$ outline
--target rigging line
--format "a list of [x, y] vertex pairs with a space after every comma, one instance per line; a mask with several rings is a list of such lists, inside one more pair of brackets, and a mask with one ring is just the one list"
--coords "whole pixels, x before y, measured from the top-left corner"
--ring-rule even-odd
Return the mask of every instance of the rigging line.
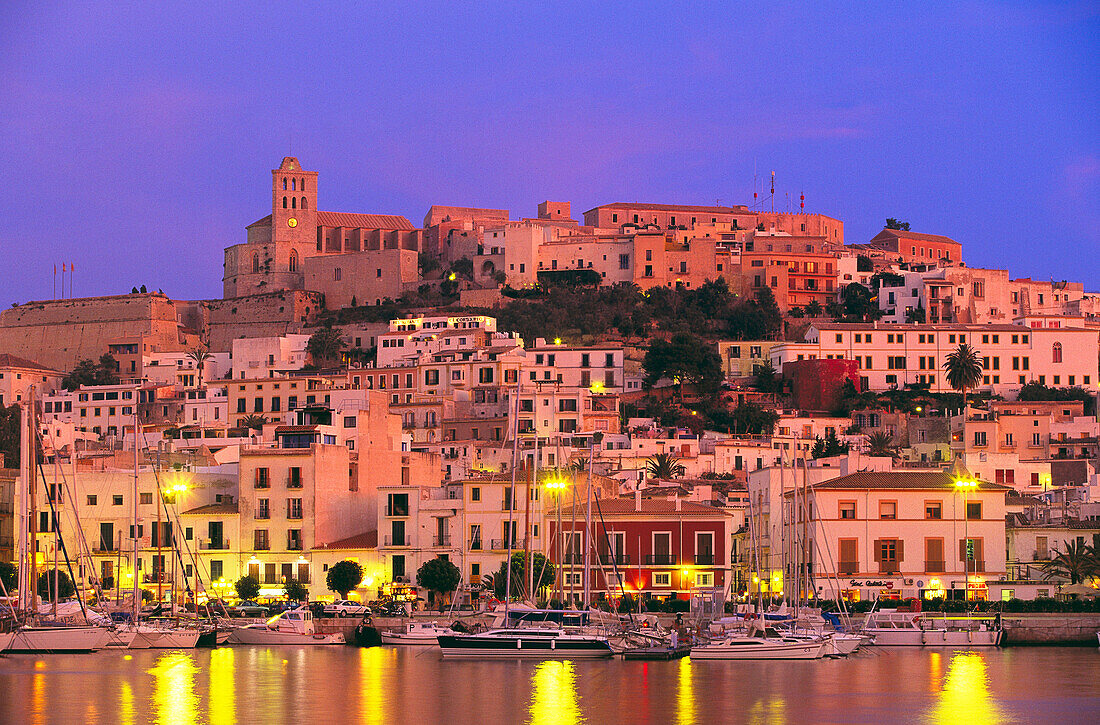
[[[60, 490], [67, 492], [69, 499], [75, 503], [69, 512], [73, 526], [76, 532], [78, 551], [76, 555], [78, 564], [82, 556], [87, 558], [89, 567], [93, 573], [92, 579], [93, 587], [98, 599], [102, 599], [102, 588], [94, 569], [93, 562], [76, 505], [75, 488], [75, 481], [71, 488], [62, 466], [56, 465], [57, 472], [61, 474]], [[47, 438], [54, 453], [55, 464], [57, 463], [58, 453], [56, 442], [48, 431], [44, 437], [36, 427], [36, 437], [44, 449]], [[56, 479], [54, 485], [58, 485]]]
[[[42, 463], [36, 460], [36, 463], [51, 512], [54, 533], [58, 544], [65, 559], [68, 572], [75, 589], [76, 579], [63, 537], [58, 525], [60, 521], [56, 507], [56, 503], [50, 493]], [[87, 621], [87, 611], [83, 601], [78, 595], [77, 600], [80, 606], [82, 614]], [[56, 584], [58, 573], [55, 568], [53, 575]], [[32, 452], [37, 460], [36, 451]], [[37, 588], [37, 581], [33, 584]]]
[[[623, 576], [619, 573], [618, 566], [617, 556], [612, 550], [610, 536], [608, 532], [606, 522], [602, 514], [599, 497], [595, 497], [596, 508], [608, 547], [609, 554], [611, 559], [612, 567], [619, 584], [620, 596], [625, 598], [626, 594]], [[632, 610], [628, 609], [628, 614], [631, 624], [635, 624]], [[636, 603], [640, 613], [641, 600], [640, 595]], [[598, 564], [600, 558], [599, 553], [597, 548], [597, 554]], [[605, 587], [610, 592], [610, 588], [606, 586], [606, 576], [605, 578]]]

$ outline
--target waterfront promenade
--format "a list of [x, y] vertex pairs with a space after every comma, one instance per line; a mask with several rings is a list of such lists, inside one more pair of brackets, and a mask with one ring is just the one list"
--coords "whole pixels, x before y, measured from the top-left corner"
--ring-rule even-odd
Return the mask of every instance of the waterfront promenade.
[[846, 659], [803, 662], [698, 662], [687, 659], [671, 662], [443, 662], [436, 650], [243, 647], [207, 650], [0, 658], [0, 723], [230, 723], [234, 722], [391, 723], [699, 723], [722, 722], [799, 723], [956, 722], [977, 723], [1046, 722], [1066, 724], [1100, 721], [1100, 652], [1095, 648], [1013, 648], [977, 651], [942, 649], [876, 649]]

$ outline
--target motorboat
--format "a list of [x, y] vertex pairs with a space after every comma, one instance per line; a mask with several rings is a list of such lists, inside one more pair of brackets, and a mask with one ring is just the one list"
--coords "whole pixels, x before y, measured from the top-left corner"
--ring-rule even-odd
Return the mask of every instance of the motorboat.
[[751, 635], [732, 635], [720, 641], [693, 646], [690, 653], [691, 659], [760, 660], [783, 659], [820, 659], [827, 653], [828, 643], [825, 637], [799, 637], [788, 635], [770, 637]]
[[613, 656], [613, 651], [606, 637], [571, 633], [559, 627], [521, 627], [490, 630], [479, 634], [461, 634], [439, 635], [438, 640], [444, 659], [583, 659], [606, 658]]
[[273, 617], [263, 624], [253, 624], [233, 630], [228, 639], [230, 644], [294, 645], [344, 645], [346, 641], [343, 634], [321, 634], [316, 632], [312, 613], [308, 608], [301, 607], [285, 611]]
[[106, 627], [94, 626], [28, 626], [19, 627], [12, 633], [13, 639], [4, 651], [10, 653], [84, 653], [97, 651], [106, 647], [112, 636], [112, 631]]
[[393, 631], [383, 631], [381, 635], [382, 643], [392, 645], [433, 646], [438, 645], [438, 637], [442, 635], [450, 635], [458, 633], [448, 627], [442, 627], [434, 622], [414, 622], [406, 624], [403, 630]]
[[999, 616], [967, 616], [951, 617], [909, 612], [879, 611], [869, 613], [860, 634], [872, 636], [876, 646], [999, 646], [1003, 633]]

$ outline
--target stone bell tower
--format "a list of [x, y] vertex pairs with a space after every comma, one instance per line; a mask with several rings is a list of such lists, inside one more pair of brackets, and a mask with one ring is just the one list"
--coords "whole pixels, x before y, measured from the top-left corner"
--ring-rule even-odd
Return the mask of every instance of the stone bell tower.
[[272, 242], [289, 242], [295, 245], [308, 245], [311, 249], [315, 247], [317, 231], [316, 213], [317, 209], [317, 172], [303, 171], [297, 157], [284, 157], [279, 168], [272, 171]]

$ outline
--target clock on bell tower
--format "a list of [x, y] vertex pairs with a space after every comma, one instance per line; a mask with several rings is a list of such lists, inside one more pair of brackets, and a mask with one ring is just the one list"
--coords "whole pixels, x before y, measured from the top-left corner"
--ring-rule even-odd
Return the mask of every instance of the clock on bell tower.
[[316, 222], [317, 172], [303, 171], [297, 158], [288, 156], [283, 159], [279, 168], [272, 171], [272, 241], [315, 245], [317, 226]]

